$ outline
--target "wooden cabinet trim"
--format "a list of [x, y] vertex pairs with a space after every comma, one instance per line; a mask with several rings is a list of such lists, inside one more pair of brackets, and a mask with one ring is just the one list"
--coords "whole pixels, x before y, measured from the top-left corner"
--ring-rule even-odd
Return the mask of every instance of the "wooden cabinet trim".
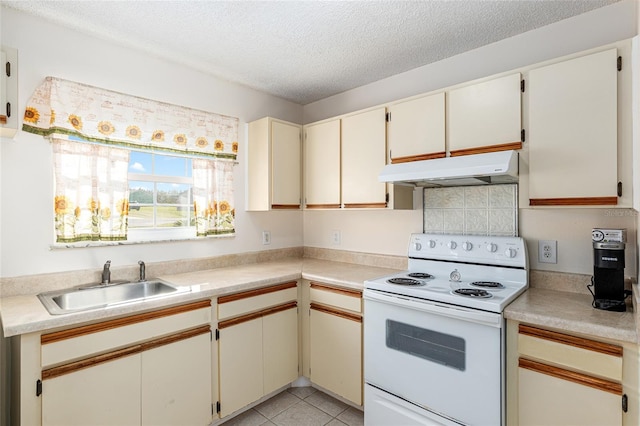
[[446, 158], [446, 152], [443, 151], [441, 152], [426, 154], [421, 154], [409, 156], [399, 157], [391, 157], [391, 163], [393, 164], [409, 162], [427, 160], [442, 158]]
[[584, 338], [578, 337], [521, 324], [519, 324], [519, 334], [526, 335], [563, 344], [597, 352], [608, 355], [618, 357], [623, 357], [623, 348], [620, 346], [596, 341]]
[[335, 287], [320, 283], [314, 282], [310, 282], [310, 288], [315, 288], [321, 290], [328, 291], [348, 296], [352, 297], [361, 298], [362, 296], [362, 291], [353, 289], [341, 288]]
[[246, 291], [223, 296], [218, 297], [218, 305], [234, 301], [266, 294], [283, 290], [296, 287], [298, 283], [295, 281], [279, 284], [272, 286], [259, 288]]
[[7, 116], [5, 115], [0, 115], [0, 124], [5, 125], [7, 124]]
[[486, 146], [474, 148], [470, 148], [451, 151], [450, 154], [452, 157], [457, 156], [476, 154], [495, 152], [510, 150], [518, 150], [522, 149], [522, 142], [520, 141], [515, 142]]
[[386, 208], [388, 204], [384, 203], [345, 203], [344, 206], [346, 208]]
[[211, 300], [208, 299], [188, 304], [181, 305], [144, 313], [134, 315], [105, 321], [101, 322], [45, 334], [41, 336], [41, 344], [43, 345], [94, 333], [100, 332], [116, 328], [165, 317], [200, 309], [211, 307]]
[[238, 317], [222, 321], [218, 323], [218, 329], [223, 329], [235, 325], [273, 314], [287, 310], [297, 308], [297, 301], [290, 302], [272, 307]]
[[315, 303], [312, 302], [310, 305], [310, 309], [336, 316], [353, 321], [360, 323], [362, 323], [362, 316], [350, 313], [337, 309]]
[[582, 385], [590, 387], [617, 395], [622, 396], [622, 385], [619, 383], [609, 381], [575, 372], [548, 365], [534, 361], [522, 358], [519, 358], [519, 367], [539, 373], [544, 374], [564, 380], [570, 381]]
[[337, 209], [341, 207], [341, 205], [339, 204], [306, 204], [305, 208], [308, 209]]
[[41, 374], [43, 380], [49, 379], [64, 375], [69, 374], [82, 369], [92, 367], [100, 364], [136, 354], [162, 346], [166, 345], [207, 333], [211, 332], [210, 325], [205, 325], [193, 329], [184, 331], [147, 342], [130, 346], [125, 348], [84, 359], [67, 364], [43, 370]]
[[618, 197], [614, 196], [609, 197], [578, 197], [556, 198], [543, 198], [529, 199], [529, 206], [578, 206], [617, 205], [618, 201]]
[[290, 205], [286, 204], [272, 204], [271, 208], [275, 210], [275, 209], [284, 210], [295, 210], [300, 209], [300, 204], [294, 204]]

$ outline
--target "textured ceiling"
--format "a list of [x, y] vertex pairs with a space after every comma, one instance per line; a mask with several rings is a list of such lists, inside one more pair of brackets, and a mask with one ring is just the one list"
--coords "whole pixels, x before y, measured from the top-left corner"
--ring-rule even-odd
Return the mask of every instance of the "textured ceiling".
[[304, 105], [308, 103], [573, 16], [613, 3], [618, 0], [550, 0], [346, 1], [7, 1], [1, 0], [2, 4], [108, 40], [112, 40], [197, 69]]

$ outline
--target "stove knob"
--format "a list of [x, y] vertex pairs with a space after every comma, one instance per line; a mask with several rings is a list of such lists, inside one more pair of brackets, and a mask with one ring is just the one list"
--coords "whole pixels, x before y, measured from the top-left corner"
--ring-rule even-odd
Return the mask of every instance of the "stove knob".
[[492, 252], [492, 253], [497, 251], [497, 245], [494, 243], [489, 243], [486, 248], [487, 248], [487, 251]]
[[435, 248], [436, 246], [436, 241], [434, 240], [429, 240], [429, 244], [428, 242], [430, 248]]
[[450, 241], [447, 245], [451, 250], [455, 249], [457, 247], [457, 243], [454, 241]]
[[414, 246], [415, 251], [420, 251], [422, 248], [422, 244], [420, 242], [416, 242], [415, 241]]
[[471, 242], [467, 241], [462, 244], [462, 248], [466, 251], [470, 251], [473, 247], [473, 244]]
[[516, 257], [517, 253], [517, 251], [516, 250], [512, 248], [508, 248], [505, 252], [505, 256], [509, 258], [513, 258]]

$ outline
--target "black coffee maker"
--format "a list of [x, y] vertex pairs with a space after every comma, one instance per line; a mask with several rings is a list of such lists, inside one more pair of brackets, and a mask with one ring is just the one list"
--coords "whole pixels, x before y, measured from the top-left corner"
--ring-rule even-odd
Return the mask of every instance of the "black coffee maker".
[[626, 237], [626, 229], [610, 229], [594, 228], [592, 232], [592, 238], [594, 254], [594, 274], [592, 278], [592, 283], [589, 289], [594, 297], [593, 307], [604, 310], [622, 312], [626, 310], [625, 299], [627, 295], [624, 288], [625, 247]]

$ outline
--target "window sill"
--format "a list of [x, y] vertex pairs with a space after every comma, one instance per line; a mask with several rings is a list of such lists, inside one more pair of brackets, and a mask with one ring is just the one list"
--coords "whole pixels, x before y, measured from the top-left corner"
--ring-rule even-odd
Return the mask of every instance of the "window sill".
[[50, 250], [81, 248], [102, 247], [132, 245], [143, 244], [166, 243], [180, 242], [205, 241], [212, 239], [225, 238], [231, 238], [235, 237], [235, 234], [224, 234], [222, 235], [215, 235], [204, 237], [173, 238], [153, 239], [145, 239], [121, 241], [106, 241], [102, 242], [98, 241], [86, 241], [75, 243], [55, 243], [49, 246]]

